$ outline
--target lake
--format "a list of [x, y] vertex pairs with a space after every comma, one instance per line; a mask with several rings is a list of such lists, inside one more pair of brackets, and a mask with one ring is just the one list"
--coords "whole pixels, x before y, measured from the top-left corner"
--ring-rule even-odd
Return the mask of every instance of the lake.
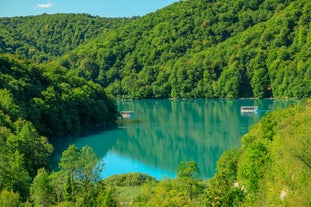
[[[210, 100], [201, 99], [197, 100], [146, 100], [124, 101], [118, 102], [118, 107], [119, 111], [134, 111], [134, 118], [121, 120], [117, 128], [100, 132], [97, 132], [87, 136], [75, 138], [69, 138], [53, 143], [55, 150], [52, 160], [55, 164], [60, 159], [62, 151], [67, 148], [70, 144], [75, 144], [80, 148], [85, 145], [91, 146], [96, 152], [101, 162], [104, 162], [104, 169], [102, 173], [102, 178], [117, 174], [132, 172], [137, 172], [146, 173], [158, 179], [169, 178], [174, 178], [180, 162], [194, 160], [200, 169], [202, 178], [209, 178], [214, 175], [216, 168], [216, 163], [223, 152], [233, 147], [239, 147], [241, 138], [248, 130], [250, 126], [256, 123], [269, 111], [275, 110], [277, 108], [283, 108], [292, 103], [294, 101], [274, 100], [267, 99], [261, 100], [242, 99], [226, 100], [221, 99], [215, 100]], [[259, 106], [259, 111], [256, 113], [240, 113], [240, 106]]]

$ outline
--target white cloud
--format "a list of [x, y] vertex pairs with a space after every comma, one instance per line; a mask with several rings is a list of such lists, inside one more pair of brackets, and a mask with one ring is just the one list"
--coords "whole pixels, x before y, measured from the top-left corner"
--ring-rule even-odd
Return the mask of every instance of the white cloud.
[[34, 7], [37, 8], [44, 9], [53, 7], [55, 5], [52, 3], [49, 3], [45, 4], [39, 4]]

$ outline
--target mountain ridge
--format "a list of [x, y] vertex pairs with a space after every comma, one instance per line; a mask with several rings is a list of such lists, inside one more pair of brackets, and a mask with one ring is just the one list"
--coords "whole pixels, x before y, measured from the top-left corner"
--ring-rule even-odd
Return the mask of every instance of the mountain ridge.
[[16, 54], [22, 58], [29, 59], [39, 63], [48, 62], [70, 51], [79, 45], [92, 39], [100, 33], [104, 33], [112, 29], [138, 18], [139, 17], [127, 18], [103, 18], [96, 16], [92, 16], [88, 14], [70, 14], [61, 13], [57, 14], [45, 14], [33, 16], [5, 18], [0, 18], [0, 49], [4, 52]]

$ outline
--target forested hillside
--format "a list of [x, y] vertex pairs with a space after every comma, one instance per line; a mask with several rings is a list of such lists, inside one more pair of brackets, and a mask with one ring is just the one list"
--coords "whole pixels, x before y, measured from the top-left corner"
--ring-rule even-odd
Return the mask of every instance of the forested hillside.
[[116, 106], [113, 100], [107, 96], [102, 87], [92, 82], [79, 77], [56, 65], [42, 66], [26, 63], [11, 55], [0, 54], [0, 189], [1, 193], [0, 198], [0, 206], [12, 206], [6, 197], [10, 197], [14, 200], [16, 196], [24, 200], [29, 197], [31, 183], [40, 168], [50, 169], [49, 160], [53, 147], [43, 135], [47, 136], [50, 140], [57, 136], [64, 135], [70, 133], [76, 133], [90, 127], [104, 127], [115, 123], [117, 112]]
[[226, 97], [230, 98], [235, 97], [306, 97], [310, 96], [311, 90], [309, 86], [311, 81], [310, 70], [310, 37], [311, 2], [307, 0], [276, 1], [272, 0], [248, 1], [243, 0], [235, 1], [228, 0], [218, 1], [194, 0], [178, 2], [161, 10], [143, 17], [121, 28], [114, 30], [91, 41], [68, 54], [60, 61], [63, 66], [74, 70], [87, 79], [91, 79], [107, 87], [108, 92], [119, 98], [181, 98], [202, 97], [209, 98]]
[[59, 63], [84, 78], [95, 81], [105, 87], [107, 92], [118, 98], [182, 98], [255, 97], [259, 98], [268, 97], [309, 97], [311, 93], [310, 83], [311, 79], [310, 65], [311, 55], [310, 47], [311, 37], [310, 28], [311, 2], [307, 0], [268, 0], [250, 1], [240, 0], [236, 1], [226, 0], [219, 1], [191, 0], [177, 2], [165, 8], [140, 18], [122, 19], [118, 18], [114, 19], [94, 17], [87, 15], [70, 15], [64, 14], [27, 17], [5, 18], [0, 19], [0, 47], [2, 51], [11, 53], [40, 62], [49, 62], [60, 58]]
[[58, 136], [78, 131], [85, 128], [95, 125], [114, 123], [117, 115], [117, 110], [114, 101], [107, 97], [102, 87], [90, 81], [86, 81], [82, 78], [78, 77], [59, 66], [50, 64], [43, 67], [35, 64], [28, 64], [15, 58], [14, 56], [0, 54], [0, 112], [4, 115], [0, 125], [6, 127], [13, 129], [11, 125], [20, 119], [30, 120], [40, 134], [52, 137]]
[[46, 62], [54, 59], [67, 53], [81, 44], [93, 39], [100, 34], [104, 36], [110, 30], [123, 26], [137, 18], [102, 18], [84, 14], [58, 14], [52, 15], [44, 14], [39, 16], [16, 17], [12, 18], [0, 18], [0, 48], [3, 52], [16, 54], [20, 57], [30, 59], [37, 62]]

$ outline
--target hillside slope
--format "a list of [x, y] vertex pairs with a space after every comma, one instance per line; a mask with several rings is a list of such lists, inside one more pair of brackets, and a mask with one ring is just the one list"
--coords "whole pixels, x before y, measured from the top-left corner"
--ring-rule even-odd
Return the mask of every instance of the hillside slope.
[[44, 135], [50, 138], [63, 135], [81, 130], [94, 125], [114, 123], [117, 115], [117, 111], [115, 103], [106, 94], [102, 87], [90, 81], [87, 81], [69, 72], [65, 69], [59, 66], [50, 64], [44, 67], [33, 64], [29, 64], [19, 60], [15, 56], [0, 54], [0, 111], [3, 115], [4, 121], [0, 120], [0, 126], [10, 127], [10, 124], [6, 124], [6, 119], [13, 123], [21, 119], [30, 120], [40, 135]]
[[[224, 154], [218, 162], [218, 168], [217, 173], [210, 182], [210, 186], [207, 192], [208, 197], [207, 202], [210, 206], [213, 203], [221, 202], [223, 206], [230, 205], [230, 202], [236, 204], [236, 206], [311, 206], [310, 194], [311, 186], [310, 176], [311, 170], [310, 166], [311, 162], [311, 141], [310, 137], [311, 113], [311, 101], [301, 101], [297, 106], [291, 107], [287, 109], [279, 110], [269, 114], [261, 120], [258, 124], [254, 125], [242, 139], [242, 147], [236, 150], [232, 150]], [[221, 194], [217, 189], [221, 190]], [[231, 185], [234, 184], [235, 188]]]
[[66, 55], [60, 61], [63, 66], [76, 70], [83, 77], [94, 80], [106, 87], [108, 92], [120, 98], [180, 98], [255, 97], [305, 97], [310, 96], [310, 66], [310, 1], [305, 0], [277, 1], [266, 0], [256, 1], [212, 1], [194, 0], [179, 2], [142, 18], [123, 27], [112, 31], [89, 42]]
[[37, 170], [41, 168], [50, 169], [49, 160], [54, 147], [49, 143], [53, 138], [70, 133], [76, 133], [88, 127], [96, 125], [104, 126], [110, 123], [114, 123], [116, 119], [117, 111], [115, 103], [110, 99], [99, 85], [76, 76], [60, 67], [51, 65], [43, 67], [35, 64], [30, 64], [20, 60], [14, 56], [0, 53], [0, 167], [0, 206], [18, 206], [17, 200], [29, 200], [30, 188], [33, 178], [37, 175]]
[[47, 62], [61, 56], [82, 44], [97, 37], [100, 34], [105, 35], [107, 31], [120, 27], [136, 19], [134, 18], [102, 18], [84, 14], [58, 14], [52, 15], [45, 14], [37, 16], [18, 17], [8, 18], [0, 18], [0, 50], [6, 53], [12, 53], [24, 58], [31, 59], [37, 62]]
[[77, 15], [69, 14], [45, 15], [30, 17], [0, 18], [0, 49], [7, 53], [12, 53], [25, 58], [47, 63], [53, 61], [73, 71], [87, 80], [92, 80], [102, 85], [108, 93], [118, 98], [217, 98], [254, 97], [258, 98], [269, 97], [291, 97], [302, 98], [311, 96], [311, 62], [311, 34], [310, 30], [311, 2], [307, 0], [267, 0], [251, 1], [241, 0], [235, 1], [227, 0], [219, 1], [194, 0], [190, 1], [180, 1], [160, 10], [140, 18], [122, 19], [99, 18], [81, 14]]

